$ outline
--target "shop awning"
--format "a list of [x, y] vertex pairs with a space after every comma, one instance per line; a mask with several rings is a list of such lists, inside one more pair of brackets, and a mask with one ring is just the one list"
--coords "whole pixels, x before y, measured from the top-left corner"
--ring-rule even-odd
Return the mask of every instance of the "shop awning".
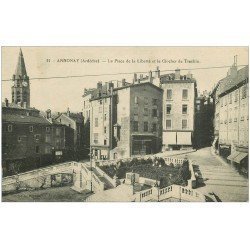
[[246, 157], [247, 157], [248, 153], [240, 152], [242, 153], [238, 153], [240, 154], [236, 156], [233, 161], [239, 164], [240, 164], [242, 160]]
[[176, 145], [176, 132], [164, 132], [163, 135], [163, 144], [166, 145]]
[[182, 145], [192, 145], [192, 133], [190, 132], [177, 132], [177, 144]]
[[228, 156], [227, 159], [231, 161], [234, 161], [234, 158], [238, 156], [240, 153], [241, 152], [236, 151], [235, 152]]

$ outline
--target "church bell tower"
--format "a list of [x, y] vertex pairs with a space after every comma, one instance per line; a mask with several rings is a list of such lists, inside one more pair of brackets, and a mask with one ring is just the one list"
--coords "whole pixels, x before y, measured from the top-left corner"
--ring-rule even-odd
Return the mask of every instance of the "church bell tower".
[[30, 106], [30, 85], [29, 78], [27, 75], [24, 59], [23, 54], [21, 48], [20, 50], [17, 65], [15, 73], [13, 76], [12, 81], [12, 85], [11, 89], [12, 95], [12, 103], [18, 104], [19, 105], [25, 108], [29, 108]]

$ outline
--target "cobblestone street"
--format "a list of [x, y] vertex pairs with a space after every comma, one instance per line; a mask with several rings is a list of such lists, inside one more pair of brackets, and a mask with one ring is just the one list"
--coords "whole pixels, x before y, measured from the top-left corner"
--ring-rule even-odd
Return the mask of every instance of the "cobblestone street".
[[248, 178], [241, 175], [238, 172], [234, 167], [227, 163], [221, 158], [211, 152], [211, 147], [199, 149], [195, 152], [175, 156], [179, 158], [184, 158], [186, 154], [190, 160], [194, 161], [194, 164], [198, 164], [204, 181], [204, 186], [198, 188], [196, 189], [206, 195], [208, 195], [215, 200], [213, 195], [210, 194], [212, 193], [216, 194], [220, 200], [225, 201], [233, 202], [235, 201], [239, 202], [248, 201]]

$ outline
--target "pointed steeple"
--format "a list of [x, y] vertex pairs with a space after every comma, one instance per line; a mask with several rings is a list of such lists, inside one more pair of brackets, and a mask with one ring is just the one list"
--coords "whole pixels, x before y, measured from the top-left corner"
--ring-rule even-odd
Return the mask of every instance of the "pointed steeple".
[[27, 75], [24, 59], [23, 54], [21, 48], [20, 49], [20, 50], [17, 64], [15, 74], [16, 78], [19, 78], [19, 76], [24, 77], [22, 76], [27, 76]]

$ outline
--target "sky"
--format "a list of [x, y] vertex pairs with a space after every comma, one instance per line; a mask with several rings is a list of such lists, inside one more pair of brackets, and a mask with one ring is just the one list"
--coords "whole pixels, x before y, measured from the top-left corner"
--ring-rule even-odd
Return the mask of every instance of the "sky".
[[[187, 74], [189, 70], [182, 69], [189, 69], [197, 81], [198, 91], [211, 90], [218, 81], [226, 76], [228, 68], [210, 69], [199, 70], [194, 68], [199, 68], [229, 66], [233, 64], [235, 55], [238, 55], [238, 65], [248, 65], [248, 47], [22, 47], [27, 73], [30, 78], [62, 76], [71, 76], [94, 75], [124, 73], [130, 72], [133, 74], [123, 74], [108, 76], [107, 75], [56, 79], [34, 79], [30, 81], [31, 97], [31, 106], [43, 111], [49, 109], [53, 112], [61, 112], [66, 111], [68, 107], [72, 112], [81, 112], [83, 105], [82, 96], [84, 92], [84, 88], [96, 87], [96, 83], [100, 81], [104, 82], [112, 80], [117, 80], [121, 81], [124, 77], [129, 83], [132, 79], [134, 72], [143, 72], [154, 71], [158, 65], [161, 71], [168, 70], [173, 71], [177, 68], [181, 69], [181, 74]], [[11, 79], [15, 71], [20, 47], [2, 47], [2, 80]], [[11, 81], [2, 81], [2, 101], [6, 98], [11, 99]], [[67, 58], [70, 62], [62, 62]], [[89, 59], [93, 62], [85, 61]], [[99, 63], [95, 62], [99, 59]]]

